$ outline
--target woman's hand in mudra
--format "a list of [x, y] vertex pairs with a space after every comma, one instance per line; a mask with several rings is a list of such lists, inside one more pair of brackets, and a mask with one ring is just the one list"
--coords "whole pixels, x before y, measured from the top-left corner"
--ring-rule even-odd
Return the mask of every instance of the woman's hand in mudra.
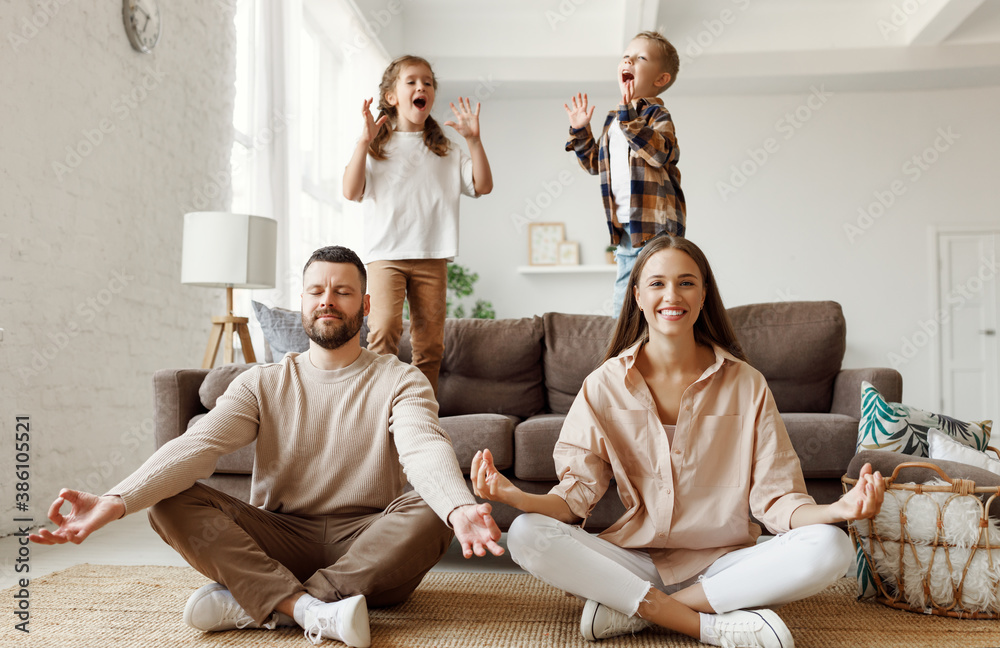
[[473, 485], [473, 493], [478, 497], [489, 500], [504, 503], [516, 507], [515, 502], [522, 491], [511, 483], [505, 476], [498, 471], [495, 465], [492, 454], [488, 448], [476, 453], [472, 460], [470, 474], [470, 478]]

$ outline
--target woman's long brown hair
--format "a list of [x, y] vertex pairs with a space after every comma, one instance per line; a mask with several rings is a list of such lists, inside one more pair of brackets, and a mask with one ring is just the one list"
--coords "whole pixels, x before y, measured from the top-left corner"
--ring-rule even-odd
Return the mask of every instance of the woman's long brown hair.
[[676, 249], [685, 253], [696, 263], [702, 276], [706, 290], [704, 307], [694, 326], [694, 334], [696, 342], [707, 346], [718, 345], [739, 359], [748, 362], [736, 335], [723, 303], [708, 261], [701, 249], [688, 239], [663, 233], [646, 242], [641, 250], [631, 271], [624, 301], [611, 341], [604, 357], [604, 361], [614, 357], [638, 341], [648, 339], [648, 329], [646, 321], [635, 299], [635, 290], [647, 261], [655, 254], [665, 249]]
[[[387, 94], [393, 90], [401, 70], [408, 65], [424, 65], [431, 71], [432, 83], [435, 90], [437, 89], [437, 80], [429, 63], [423, 58], [410, 55], [404, 55], [391, 62], [384, 72], [379, 88], [380, 93], [378, 106], [379, 112], [376, 121], [384, 115], [390, 118], [383, 124], [369, 145], [369, 153], [374, 159], [381, 160], [386, 159], [385, 147], [392, 135], [397, 119], [397, 108], [388, 103]], [[447, 155], [449, 148], [449, 142], [442, 129], [433, 117], [428, 116], [424, 124], [423, 139], [426, 146], [434, 153], [440, 157]]]

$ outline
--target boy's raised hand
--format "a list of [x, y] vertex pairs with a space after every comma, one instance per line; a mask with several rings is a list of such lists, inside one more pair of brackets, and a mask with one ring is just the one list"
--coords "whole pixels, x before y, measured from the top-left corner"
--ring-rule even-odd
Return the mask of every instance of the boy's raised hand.
[[592, 105], [588, 110], [588, 99], [586, 93], [578, 93], [578, 95], [570, 99], [573, 105], [572, 109], [566, 104], [563, 105], [568, 115], [571, 127], [575, 129], [585, 128], [590, 122], [595, 109]]
[[481, 104], [477, 101], [476, 111], [472, 112], [470, 99], [459, 97], [458, 103], [458, 107], [453, 103], [448, 103], [455, 117], [456, 121], [446, 121], [444, 125], [453, 127], [461, 136], [467, 139], [478, 139], [480, 135], [479, 117], [481, 108]]
[[362, 111], [364, 122], [364, 126], [362, 134], [362, 138], [369, 144], [375, 137], [382, 125], [388, 120], [388, 115], [383, 115], [377, 122], [373, 117], [369, 108], [373, 102], [372, 98], [364, 101]]
[[634, 97], [634, 81], [626, 81], [623, 86], [623, 93], [622, 102], [625, 106], [629, 105]]

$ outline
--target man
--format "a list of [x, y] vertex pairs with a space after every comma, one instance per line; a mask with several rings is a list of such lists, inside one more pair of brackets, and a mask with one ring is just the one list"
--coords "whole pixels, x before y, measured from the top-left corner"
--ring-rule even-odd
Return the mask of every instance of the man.
[[[477, 504], [464, 483], [450, 440], [437, 423], [437, 407], [430, 385], [419, 371], [390, 355], [380, 356], [360, 347], [360, 329], [369, 309], [365, 267], [353, 251], [335, 245], [317, 250], [305, 265], [301, 320], [311, 342], [307, 354], [288, 354], [280, 363], [253, 367], [236, 378], [214, 408], [188, 432], [161, 447], [137, 471], [102, 496], [64, 489], [49, 509], [49, 518], [59, 529], [42, 529], [30, 539], [43, 544], [78, 543], [107, 523], [148, 506], [151, 526], [196, 569], [215, 582], [196, 591], [185, 606], [184, 622], [203, 631], [299, 624], [314, 644], [327, 637], [361, 648], [370, 644], [367, 605], [382, 606], [403, 602], [447, 549], [454, 531], [466, 557], [503, 554], [489, 504]], [[255, 441], [256, 451], [249, 504], [196, 482], [212, 473], [219, 457]], [[66, 516], [59, 512], [64, 501], [73, 505]], [[416, 491], [403, 493], [407, 478]]]

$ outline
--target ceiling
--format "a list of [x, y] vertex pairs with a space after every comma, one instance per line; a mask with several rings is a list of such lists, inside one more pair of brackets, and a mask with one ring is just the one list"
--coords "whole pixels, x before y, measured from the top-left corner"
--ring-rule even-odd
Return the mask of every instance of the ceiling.
[[581, 0], [354, 0], [356, 9], [373, 27], [380, 18], [379, 38], [390, 57], [412, 52], [428, 58], [448, 91], [502, 98], [561, 97], [580, 91], [615, 93], [614, 76], [618, 58], [632, 35], [647, 29], [658, 29], [678, 48], [683, 65], [671, 93], [692, 95], [799, 92], [814, 85], [834, 91], [919, 90], [1000, 85], [1000, 0]]

